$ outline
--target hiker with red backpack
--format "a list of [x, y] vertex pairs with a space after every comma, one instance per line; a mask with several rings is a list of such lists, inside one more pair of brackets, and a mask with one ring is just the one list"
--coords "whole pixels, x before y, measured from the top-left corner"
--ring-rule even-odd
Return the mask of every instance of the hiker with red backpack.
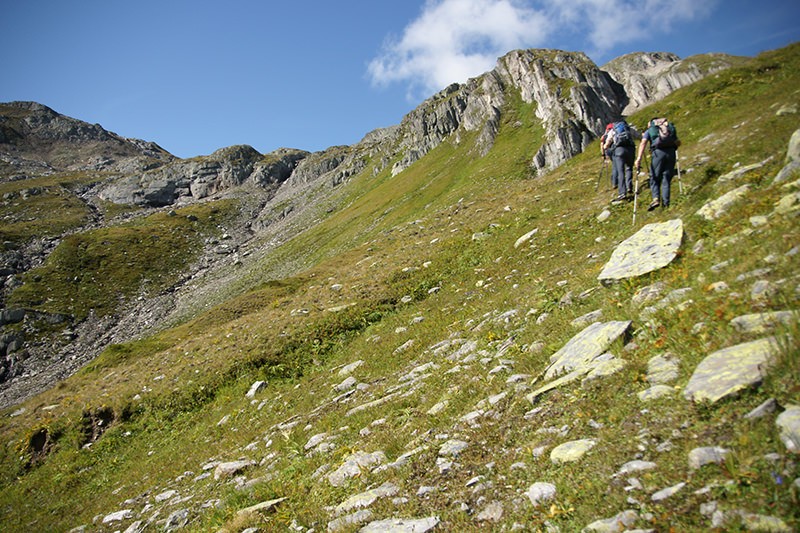
[[633, 199], [633, 167], [635, 151], [635, 145], [630, 128], [625, 119], [612, 123], [612, 128], [608, 130], [602, 149], [606, 153], [612, 154], [612, 168], [616, 176], [618, 195], [615, 199], [617, 201]]
[[[603, 166], [605, 167], [607, 160], [613, 160], [613, 151], [609, 149], [606, 149], [605, 144], [610, 131], [613, 129], [613, 123], [608, 123], [605, 130], [600, 139], [600, 151], [603, 158]], [[611, 185], [615, 190], [618, 186], [617, 173], [617, 167], [612, 164], [611, 175]]]
[[658, 207], [667, 208], [670, 204], [670, 184], [675, 173], [676, 159], [676, 152], [680, 144], [675, 126], [665, 118], [654, 117], [650, 121], [647, 129], [643, 134], [635, 164], [638, 173], [641, 167], [641, 161], [646, 144], [650, 145], [651, 154], [650, 177], [650, 188], [653, 201], [648, 207], [648, 212]]

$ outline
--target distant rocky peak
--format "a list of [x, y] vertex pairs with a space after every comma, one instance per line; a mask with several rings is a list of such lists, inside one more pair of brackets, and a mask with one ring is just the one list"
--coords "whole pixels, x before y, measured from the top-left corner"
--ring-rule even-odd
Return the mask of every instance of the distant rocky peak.
[[174, 159], [174, 156], [153, 142], [125, 138], [106, 130], [100, 124], [92, 124], [60, 114], [39, 102], [19, 102], [0, 103], [0, 152], [12, 166], [24, 174], [34, 169], [45, 167], [52, 171], [75, 170], [110, 170], [124, 172], [139, 170]]
[[664, 52], [635, 52], [618, 57], [601, 67], [617, 82], [623, 86], [626, 97], [625, 105], [621, 112], [626, 116], [642, 108], [662, 99], [675, 90], [690, 84], [710, 74], [731, 66], [737, 58], [724, 54], [705, 54], [701, 56], [693, 56], [684, 60], [675, 54]]
[[500, 58], [496, 70], [505, 83], [518, 91], [525, 102], [536, 102], [536, 115], [542, 121], [546, 134], [544, 142], [533, 155], [532, 166], [537, 170], [554, 168], [581, 151], [602, 131], [603, 125], [619, 113], [619, 92], [610, 78], [603, 72], [583, 53], [536, 49], [514, 51]]

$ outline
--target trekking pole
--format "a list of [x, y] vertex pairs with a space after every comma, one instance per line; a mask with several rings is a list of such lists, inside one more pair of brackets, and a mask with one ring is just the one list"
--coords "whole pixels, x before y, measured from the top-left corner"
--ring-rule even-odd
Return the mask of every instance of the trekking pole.
[[632, 225], [635, 226], [637, 206], [638, 200], [639, 176], [641, 172], [639, 169], [637, 169], [635, 182], [634, 187], [634, 197], [633, 216]]
[[679, 183], [679, 188], [681, 195], [683, 195], [683, 191], [681, 175], [680, 169], [679, 156], [678, 150], [676, 147], [676, 160], [677, 172]]
[[595, 191], [598, 191], [601, 182], [605, 173], [606, 163], [606, 157], [603, 157], [603, 161], [599, 172], [598, 179], [596, 185]]

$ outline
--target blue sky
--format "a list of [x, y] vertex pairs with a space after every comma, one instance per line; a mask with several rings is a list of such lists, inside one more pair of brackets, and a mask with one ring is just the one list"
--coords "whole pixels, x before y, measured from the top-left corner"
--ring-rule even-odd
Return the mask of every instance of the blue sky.
[[453, 82], [463, 82], [494, 67], [497, 57], [517, 48], [554, 48], [585, 52], [599, 65], [631, 51], [669, 51], [684, 57], [699, 53], [718, 52], [750, 56], [800, 40], [800, 3], [796, 0], [401, 0], [224, 0], [140, 0], [133, 2], [106, 0], [0, 0], [0, 47], [3, 51], [0, 85], [0, 101], [29, 100], [40, 102], [63, 114], [92, 123], [123, 136], [153, 141], [179, 157], [203, 155], [233, 144], [249, 144], [264, 154], [283, 146], [314, 151], [358, 142], [370, 130], [396, 124], [423, 100]]

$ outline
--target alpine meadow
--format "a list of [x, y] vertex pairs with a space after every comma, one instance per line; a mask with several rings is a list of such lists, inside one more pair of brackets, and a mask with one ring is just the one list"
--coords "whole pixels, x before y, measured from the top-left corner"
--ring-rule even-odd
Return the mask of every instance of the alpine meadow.
[[[357, 144], [311, 153], [289, 147], [265, 155], [248, 146], [231, 146], [192, 160], [176, 158], [153, 142], [126, 138], [31, 102], [0, 103], [0, 207], [3, 286], [0, 322], [0, 530], [5, 531], [654, 531], [797, 531], [800, 527], [800, 116], [800, 43], [751, 58], [710, 54], [681, 59], [671, 54], [629, 54], [598, 68], [583, 53], [533, 49], [508, 52], [492, 71], [433, 95], [395, 126], [370, 132]], [[616, 202], [598, 140], [607, 123], [624, 115], [638, 144], [651, 117], [668, 117], [681, 140], [670, 205], [651, 210], [646, 166], [635, 176], [636, 198]]]

